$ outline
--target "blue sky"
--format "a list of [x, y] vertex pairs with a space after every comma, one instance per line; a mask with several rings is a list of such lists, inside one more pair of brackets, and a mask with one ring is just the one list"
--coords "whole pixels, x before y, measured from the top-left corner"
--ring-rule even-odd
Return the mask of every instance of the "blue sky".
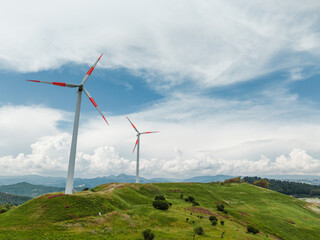
[[0, 16], [3, 23], [0, 28], [4, 34], [0, 40], [0, 79], [2, 90], [0, 97], [0, 165], [4, 170], [3, 175], [37, 174], [42, 175], [65, 176], [67, 167], [76, 97], [76, 90], [43, 84], [29, 83], [26, 79], [79, 83], [100, 54], [104, 54], [85, 85], [110, 123], [106, 125], [85, 95], [82, 100], [76, 173], [80, 177], [91, 177], [124, 173], [133, 175], [135, 171], [135, 156], [131, 154], [135, 139], [135, 133], [124, 116], [128, 115], [140, 131], [159, 130], [161, 134], [145, 136], [141, 139], [141, 175], [147, 177], [176, 177], [223, 174], [244, 175], [289, 174], [320, 174], [320, 153], [318, 144], [320, 137], [320, 98], [318, 92], [320, 73], [319, 63], [320, 47], [319, 15], [320, 5], [317, 1], [307, 0], [302, 7], [300, 1], [249, 1], [147, 1], [95, 1], [88, 7], [86, 1], [41, 1], [33, 0], [29, 2], [12, 1], [3, 5]]

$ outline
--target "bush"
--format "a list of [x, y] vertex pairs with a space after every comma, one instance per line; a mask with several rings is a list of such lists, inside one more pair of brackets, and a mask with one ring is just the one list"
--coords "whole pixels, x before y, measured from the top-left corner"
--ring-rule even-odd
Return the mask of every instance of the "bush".
[[196, 227], [198, 228], [194, 228], [194, 231], [196, 235], [204, 235], [204, 231], [202, 227]]
[[144, 240], [153, 240], [155, 236], [154, 233], [152, 233], [151, 229], [147, 229], [142, 232], [142, 233]]
[[87, 187], [82, 190], [83, 191], [88, 191], [90, 189]]
[[198, 202], [194, 201], [193, 202], [193, 206], [199, 206], [200, 204]]
[[170, 203], [169, 203], [165, 200], [156, 200], [154, 201], [153, 202], [153, 207], [160, 210], [166, 210], [170, 207]]
[[210, 216], [209, 219], [210, 221], [217, 220], [218, 220], [216, 216]]
[[219, 222], [221, 223], [219, 224], [224, 225], [224, 221], [223, 220]]
[[166, 200], [164, 196], [158, 195], [160, 196], [156, 196], [154, 200]]
[[194, 202], [195, 200], [193, 196], [189, 196], [184, 200], [187, 202]]
[[250, 233], [256, 234], [259, 233], [259, 230], [251, 225], [248, 225], [247, 228], [247, 232]]
[[212, 220], [211, 223], [213, 226], [216, 226], [218, 221], [216, 220]]
[[225, 210], [224, 209], [224, 205], [223, 204], [219, 204], [216, 206], [218, 211], [224, 212]]
[[269, 184], [269, 182], [268, 181], [264, 179], [259, 179], [261, 180], [258, 180], [253, 183], [254, 185], [259, 186], [264, 188], [268, 188]]
[[0, 210], [0, 214], [3, 213], [7, 212], [8, 210], [4, 208], [3, 208], [1, 209]]
[[241, 177], [240, 176], [238, 177], [227, 179], [223, 182], [225, 183], [240, 183], [241, 181]]

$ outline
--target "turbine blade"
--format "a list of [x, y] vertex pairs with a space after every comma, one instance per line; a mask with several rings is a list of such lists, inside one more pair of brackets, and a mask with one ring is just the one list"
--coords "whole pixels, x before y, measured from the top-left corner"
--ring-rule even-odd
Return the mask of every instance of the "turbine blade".
[[98, 107], [96, 103], [90, 94], [87, 90], [83, 88], [83, 90], [88, 97], [89, 99], [95, 107], [105, 121], [109, 126], [109, 124], [108, 122]]
[[138, 143], [138, 139], [137, 139], [133, 150], [132, 153], [133, 154], [135, 150]]
[[148, 134], [155, 133], [159, 133], [159, 131], [150, 131], [148, 132], [143, 132], [140, 134]]
[[45, 81], [33, 80], [25, 80], [27, 81], [39, 83], [43, 83], [48, 84], [59, 86], [65, 87], [76, 88], [74, 87], [79, 87], [79, 85], [77, 84], [73, 84], [61, 82], [49, 82]]
[[138, 134], [139, 132], [137, 129], [127, 116], [126, 117], [133, 127]]
[[86, 82], [89, 77], [96, 66], [98, 62], [101, 58], [103, 54], [100, 55], [100, 56], [94, 64], [89, 70], [84, 77], [82, 81], [82, 85]]

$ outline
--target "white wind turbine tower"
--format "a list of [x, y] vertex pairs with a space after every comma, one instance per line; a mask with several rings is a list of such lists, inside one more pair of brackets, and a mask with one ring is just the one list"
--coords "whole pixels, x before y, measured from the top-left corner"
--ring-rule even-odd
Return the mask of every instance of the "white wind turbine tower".
[[79, 125], [80, 109], [81, 103], [82, 91], [84, 91], [87, 96], [106, 122], [108, 124], [107, 120], [106, 119], [98, 107], [96, 103], [90, 94], [84, 87], [84, 85], [87, 80], [91, 74], [98, 62], [101, 58], [103, 54], [101, 54], [97, 61], [94, 64], [89, 70], [84, 77], [81, 83], [82, 84], [74, 84], [59, 82], [50, 82], [34, 80], [26, 80], [32, 82], [33, 82], [50, 84], [65, 87], [74, 88], [78, 88], [77, 95], [77, 99], [74, 123], [70, 154], [68, 170], [67, 179], [66, 183], [65, 194], [72, 194], [73, 189], [74, 177], [75, 162], [77, 142], [78, 129]]
[[140, 135], [142, 134], [159, 133], [159, 131], [155, 131], [143, 132], [140, 133], [134, 125], [127, 116], [128, 121], [130, 122], [134, 129], [137, 133], [137, 139], [132, 153], [134, 153], [136, 146], [137, 148], [137, 156], [136, 173], [136, 183], [139, 183], [139, 159], [140, 143]]

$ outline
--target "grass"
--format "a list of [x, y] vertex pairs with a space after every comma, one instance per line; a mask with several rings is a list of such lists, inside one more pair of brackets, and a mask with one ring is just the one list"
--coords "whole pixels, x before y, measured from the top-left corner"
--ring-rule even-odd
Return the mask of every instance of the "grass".
[[[155, 233], [155, 239], [192, 239], [194, 234], [194, 228], [200, 226], [204, 229], [205, 235], [195, 237], [198, 239], [219, 239], [224, 231], [224, 239], [318, 239], [320, 215], [307, 208], [307, 203], [279, 193], [244, 183], [239, 184], [199, 183], [168, 183], [146, 184], [119, 184], [113, 183], [98, 186], [91, 191], [82, 192], [72, 195], [65, 195], [61, 193], [47, 194], [27, 202], [18, 207], [0, 215], [0, 239], [142, 239], [142, 231], [149, 228]], [[164, 195], [173, 205], [166, 212], [152, 208], [152, 201], [156, 195]], [[256, 235], [246, 233], [246, 228], [249, 223], [259, 229], [260, 233]], [[200, 206], [194, 207], [191, 203], [184, 201], [187, 196], [193, 196]], [[208, 218], [214, 214], [219, 220], [217, 226], [212, 226]], [[216, 206], [220, 203], [224, 204], [227, 214], [217, 211]], [[220, 223], [222, 219], [225, 223], [222, 227]]]

